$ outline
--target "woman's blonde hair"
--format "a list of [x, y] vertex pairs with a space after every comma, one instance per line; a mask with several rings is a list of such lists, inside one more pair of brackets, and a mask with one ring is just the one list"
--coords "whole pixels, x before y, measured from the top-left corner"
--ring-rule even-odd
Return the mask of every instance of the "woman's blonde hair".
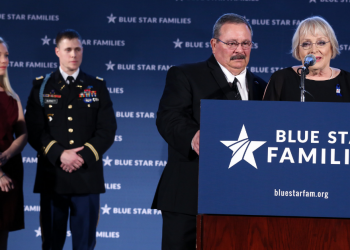
[[302, 60], [299, 55], [300, 46], [300, 38], [308, 34], [316, 35], [320, 33], [329, 38], [332, 50], [332, 59], [333, 59], [340, 54], [339, 45], [334, 31], [330, 25], [326, 20], [321, 17], [317, 16], [313, 16], [306, 19], [301, 22], [297, 28], [294, 34], [292, 41], [292, 48], [291, 53], [294, 58], [300, 61]]
[[[1, 88], [2, 86], [7, 94], [8, 95], [12, 97], [16, 100], [19, 101], [18, 95], [15, 93], [10, 84], [9, 78], [8, 75], [7, 68], [6, 71], [3, 77], [3, 81], [2, 83], [3, 87], [0, 83]], [[8, 48], [7, 44], [6, 43], [2, 37], [0, 37], [0, 44], [2, 44], [6, 46]]]

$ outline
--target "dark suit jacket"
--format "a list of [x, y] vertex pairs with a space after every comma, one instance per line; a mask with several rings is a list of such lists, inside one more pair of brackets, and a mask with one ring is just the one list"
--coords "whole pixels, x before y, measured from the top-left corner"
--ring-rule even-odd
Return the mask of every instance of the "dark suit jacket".
[[[191, 149], [191, 142], [195, 134], [200, 128], [200, 99], [209, 99], [234, 100], [235, 96], [213, 54], [207, 61], [173, 67], [169, 69], [166, 80], [166, 84], [163, 95], [160, 101], [156, 122], [159, 132], [168, 144], [168, 161], [160, 180], [157, 189], [152, 206], [154, 208], [166, 211], [188, 214], [197, 214], [198, 180], [198, 168], [199, 156]], [[261, 100], [267, 83], [247, 70], [247, 81], [249, 92], [249, 100]]]
[[[33, 81], [33, 87], [28, 100], [25, 116], [28, 130], [28, 140], [30, 144], [38, 153], [38, 163], [34, 191], [35, 193], [81, 194], [100, 193], [105, 192], [103, 172], [102, 155], [113, 144], [116, 128], [116, 121], [111, 100], [106, 85], [105, 81], [99, 78], [95, 78], [80, 71], [76, 81], [67, 86], [58, 69], [51, 76], [46, 85], [43, 94], [49, 94], [53, 93], [61, 97], [44, 97], [44, 108], [40, 105], [39, 92], [43, 79], [39, 78]], [[81, 168], [71, 173], [67, 173], [60, 168], [60, 156], [65, 149], [70, 149], [79, 147], [84, 146], [83, 150], [79, 152], [85, 162]], [[88, 100], [78, 96], [88, 88], [96, 92], [96, 96]]]

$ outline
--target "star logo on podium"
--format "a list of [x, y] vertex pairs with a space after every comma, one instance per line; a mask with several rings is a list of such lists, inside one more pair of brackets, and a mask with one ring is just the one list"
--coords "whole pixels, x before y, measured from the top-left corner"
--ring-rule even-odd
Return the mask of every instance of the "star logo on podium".
[[102, 213], [103, 214], [110, 214], [109, 211], [111, 208], [112, 207], [108, 207], [106, 203], [105, 206], [100, 208], [103, 210]]
[[42, 45], [46, 45], [45, 44], [49, 45], [49, 41], [52, 40], [46, 36], [48, 35], [45, 35], [45, 38], [40, 39], [44, 42], [43, 43]]
[[232, 158], [230, 164], [228, 168], [230, 168], [242, 160], [244, 160], [257, 169], [257, 167], [253, 153], [253, 152], [267, 142], [265, 141], [249, 141], [248, 136], [244, 124], [241, 131], [237, 141], [219, 141], [222, 143], [233, 151]]
[[111, 22], [115, 23], [115, 19], [118, 17], [114, 16], [113, 16], [112, 12], [110, 16], [107, 16], [108, 20], [108, 23], [112, 23]]
[[178, 37], [176, 41], [173, 41], [173, 42], [175, 45], [174, 49], [175, 48], [183, 48], [181, 46], [183, 42], [180, 41]]
[[110, 70], [114, 71], [114, 68], [115, 64], [112, 64], [111, 59], [108, 64], [104, 64], [107, 66], [107, 71]]
[[111, 166], [111, 162], [114, 161], [108, 157], [110, 156], [108, 156], [104, 159], [103, 160], [104, 163], [103, 166], [108, 166], [106, 165]]
[[38, 230], [34, 230], [36, 234], [36, 238], [37, 237], [41, 236], [41, 227], [39, 227]]

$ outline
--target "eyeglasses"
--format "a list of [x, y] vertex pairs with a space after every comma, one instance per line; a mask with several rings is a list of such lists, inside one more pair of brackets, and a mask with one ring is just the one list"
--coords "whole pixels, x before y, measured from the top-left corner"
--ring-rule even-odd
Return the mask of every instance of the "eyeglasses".
[[308, 42], [304, 42], [301, 44], [300, 45], [303, 49], [307, 50], [311, 48], [313, 44], [315, 44], [317, 48], [321, 48], [325, 46], [326, 44], [330, 42], [331, 41], [326, 42], [322, 40], [320, 40], [315, 43]]
[[238, 48], [239, 45], [241, 45], [243, 50], [249, 50], [252, 44], [254, 44], [254, 42], [248, 41], [246, 41], [239, 43], [237, 41], [229, 42], [228, 43], [224, 42], [221, 40], [217, 38], [213, 38], [223, 43], [228, 47], [228, 49], [234, 50]]

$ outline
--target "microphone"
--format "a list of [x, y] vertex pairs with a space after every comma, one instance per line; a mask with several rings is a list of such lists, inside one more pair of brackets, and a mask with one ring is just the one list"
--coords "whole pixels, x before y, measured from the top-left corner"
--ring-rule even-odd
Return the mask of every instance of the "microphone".
[[307, 68], [314, 65], [316, 63], [316, 59], [314, 55], [310, 54], [309, 53], [306, 57], [305, 55], [304, 62], [304, 67]]
[[[301, 97], [300, 101], [303, 102], [305, 102], [305, 78], [308, 73], [309, 75], [309, 71], [308, 67], [312, 66], [316, 63], [316, 59], [314, 55], [310, 54], [308, 54], [304, 59], [304, 66], [299, 68], [298, 69], [297, 71], [300, 76], [302, 77], [300, 78], [301, 84], [300, 82]], [[299, 72], [300, 70], [300, 73]]]

